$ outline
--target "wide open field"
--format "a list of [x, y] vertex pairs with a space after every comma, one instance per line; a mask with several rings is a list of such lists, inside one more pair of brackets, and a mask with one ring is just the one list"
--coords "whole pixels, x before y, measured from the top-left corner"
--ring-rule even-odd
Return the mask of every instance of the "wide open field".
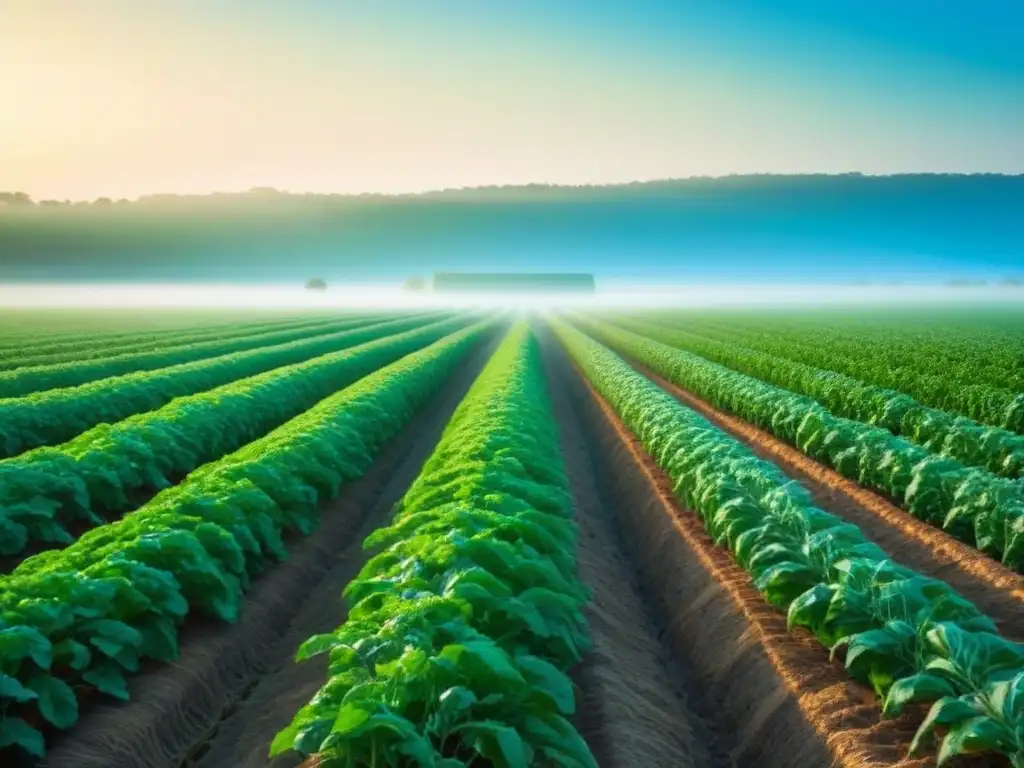
[[0, 334], [0, 435], [5, 451], [0, 466], [0, 759], [4, 765], [88, 768], [267, 766], [677, 766], [798, 768], [1024, 764], [1024, 445], [1017, 414], [1024, 412], [1024, 315], [1011, 312], [878, 314], [558, 313], [522, 317], [496, 312], [433, 311], [416, 314], [180, 316], [118, 325], [110, 316], [25, 320]]

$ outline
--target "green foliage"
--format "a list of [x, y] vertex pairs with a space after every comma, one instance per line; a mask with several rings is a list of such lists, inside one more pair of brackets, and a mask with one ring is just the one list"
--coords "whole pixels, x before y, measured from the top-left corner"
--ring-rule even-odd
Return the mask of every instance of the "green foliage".
[[884, 493], [913, 515], [978, 548], [1018, 572], [1024, 572], [1024, 489], [1020, 484], [930, 453], [928, 449], [896, 436], [884, 428], [838, 417], [813, 399], [771, 385], [692, 354], [596, 320], [577, 318], [574, 322], [614, 348], [641, 362], [651, 370], [723, 409], [761, 427], [860, 484]]
[[0, 369], [15, 367], [10, 361], [24, 357], [26, 346], [31, 345], [31, 355], [81, 354], [86, 357], [103, 355], [85, 354], [92, 350], [103, 349], [105, 356], [112, 348], [137, 346], [141, 349], [163, 344], [169, 346], [174, 345], [174, 339], [184, 335], [195, 337], [204, 332], [212, 338], [244, 329], [257, 333], [343, 319], [335, 313], [304, 313], [281, 315], [261, 310], [254, 314], [237, 310], [168, 310], [163, 312], [150, 309], [118, 310], [85, 309], [72, 311], [66, 310], [15, 309], [0, 311]]
[[1024, 335], [1019, 310], [980, 311], [974, 308], [945, 313], [873, 310], [845, 316], [839, 313], [702, 313], [656, 312], [649, 316], [657, 322], [683, 326], [704, 337], [737, 344], [775, 356], [840, 373], [866, 383], [903, 392], [933, 408], [968, 417], [974, 421], [1024, 434]]
[[274, 332], [286, 332], [300, 329], [310, 334], [330, 333], [344, 327], [370, 321], [370, 316], [355, 316], [348, 317], [291, 319], [269, 322], [244, 322], [227, 325], [201, 326], [191, 329], [178, 329], [172, 332], [94, 337], [86, 332], [76, 334], [70, 339], [51, 341], [44, 335], [35, 335], [18, 346], [5, 347], [0, 341], [0, 370], [5, 370], [103, 358], [118, 355], [180, 348], [200, 342], [257, 336]]
[[[96, 526], [104, 516], [123, 512], [142, 494], [165, 488], [197, 467], [225, 455], [287, 421], [325, 397], [383, 366], [468, 324], [472, 319], [466, 315], [425, 325], [420, 317], [384, 323], [343, 334], [350, 344], [368, 337], [375, 340], [282, 368], [278, 368], [201, 393], [176, 399], [163, 407], [113, 424], [102, 424], [55, 448], [41, 448], [0, 463], [0, 554], [17, 554], [32, 540], [68, 544], [72, 539], [64, 526], [75, 519]], [[415, 328], [393, 335], [385, 335], [411, 326]]]
[[30, 725], [23, 718], [11, 717], [0, 718], [0, 750], [12, 746], [18, 746], [30, 755], [36, 757], [42, 757], [45, 753], [44, 739], [41, 733]]
[[160, 408], [174, 398], [207, 390], [271, 369], [300, 362], [422, 324], [427, 318], [419, 317], [387, 323], [349, 320], [336, 325], [343, 330], [326, 334], [319, 332], [309, 338], [228, 354], [153, 370], [145, 370], [90, 382], [72, 387], [45, 390], [20, 397], [0, 399], [0, 457], [10, 457], [37, 446], [58, 444], [75, 437], [96, 424], [117, 422], [131, 415]]
[[273, 742], [272, 755], [293, 749], [305, 754], [318, 753], [325, 768], [356, 766], [464, 766], [482, 757], [488, 765], [516, 768], [542, 764], [589, 768], [597, 764], [567, 718], [576, 708], [567, 670], [581, 659], [589, 644], [581, 610], [587, 596], [574, 571], [576, 535], [556, 433], [535, 342], [525, 323], [512, 330], [460, 405], [437, 447], [399, 505], [392, 524], [371, 534], [364, 546], [380, 550], [347, 587], [348, 621], [333, 633], [311, 637], [298, 651], [298, 661], [323, 653], [329, 656], [328, 681]]
[[[942, 762], [959, 753], [984, 749], [1004, 752], [1016, 766], [1024, 765], [1024, 708], [1015, 697], [1024, 665], [1024, 646], [999, 637], [994, 623], [943, 582], [920, 575], [896, 563], [852, 525], [813, 506], [808, 491], [642, 376], [609, 350], [562, 321], [554, 321], [555, 330], [581, 369], [672, 481], [675, 493], [701, 519], [718, 546], [727, 546], [769, 602], [787, 612], [789, 628], [804, 627], [843, 661], [852, 678], [872, 687], [883, 700], [885, 714], [897, 715], [907, 703], [939, 700], [940, 712], [923, 724], [916, 742], [923, 742], [937, 724], [950, 729], [939, 755]], [[822, 443], [844, 445], [844, 434], [830, 432]]]
[[815, 367], [733, 342], [635, 320], [628, 316], [611, 318], [615, 325], [648, 338], [691, 352], [732, 369], [813, 399], [836, 415], [878, 426], [915, 443], [938, 455], [952, 458], [968, 466], [978, 466], [998, 476], [1014, 478], [1024, 475], [1024, 436], [1008, 430], [979, 424], [969, 419], [926, 406], [899, 391], [875, 386], [830, 370]]
[[55, 726], [71, 725], [75, 714], [67, 687], [84, 686], [118, 698], [127, 698], [126, 676], [137, 670], [142, 659], [172, 660], [176, 654], [178, 627], [188, 614], [196, 611], [234, 622], [251, 578], [287, 555], [282, 538], [287, 532], [309, 533], [318, 521], [317, 504], [336, 495], [342, 486], [365, 473], [384, 444], [393, 438], [479, 342], [494, 330], [495, 320], [489, 319], [456, 332], [359, 380], [257, 441], [192, 473], [184, 482], [157, 495], [151, 502], [116, 522], [93, 529], [66, 548], [28, 558], [0, 584], [0, 709], [7, 713], [0, 739], [37, 755], [42, 749], [41, 735], [18, 716], [23, 708], [34, 707]]
[[[159, 348], [111, 355], [100, 358], [25, 367], [0, 372], [0, 398], [20, 397], [32, 393], [56, 388], [71, 387], [99, 379], [167, 367], [270, 345], [303, 339], [310, 335], [310, 328], [301, 327], [282, 330], [275, 330], [259, 334], [199, 341], [182, 347]], [[339, 329], [351, 325], [351, 319], [338, 322]]]

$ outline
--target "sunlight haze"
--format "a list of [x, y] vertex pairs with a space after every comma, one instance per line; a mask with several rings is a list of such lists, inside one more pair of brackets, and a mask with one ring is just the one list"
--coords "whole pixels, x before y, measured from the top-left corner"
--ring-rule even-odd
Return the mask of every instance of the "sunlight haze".
[[389, 192], [525, 182], [590, 183], [746, 172], [1024, 171], [1024, 98], [1018, 10], [1011, 4], [981, 3], [1007, 23], [987, 25], [1000, 36], [964, 42], [956, 29], [970, 29], [983, 12], [964, 4], [961, 19], [920, 19], [940, 45], [917, 46], [916, 21], [894, 16], [888, 28], [839, 29], [835, 12], [810, 11], [805, 3], [781, 3], [789, 12], [766, 10], [763, 3], [736, 3], [734, 13], [714, 11], [709, 3], [558, 3], [417, 2], [398, 0], [364, 3], [125, 0], [0, 0], [0, 99], [6, 114], [0, 122], [0, 176], [6, 189], [22, 189], [38, 199], [131, 198], [148, 193], [229, 191], [261, 186], [317, 192]]

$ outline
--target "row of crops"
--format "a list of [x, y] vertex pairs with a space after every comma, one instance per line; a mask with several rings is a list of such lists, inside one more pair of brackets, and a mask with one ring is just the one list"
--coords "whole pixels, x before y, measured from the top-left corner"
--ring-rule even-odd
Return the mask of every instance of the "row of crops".
[[[93, 344], [79, 337], [71, 340], [40, 341], [35, 339], [29, 344], [0, 348], [0, 370], [50, 365], [184, 347], [205, 342], [289, 332], [295, 329], [306, 330], [313, 335], [320, 328], [338, 327], [339, 317], [315, 320], [305, 319], [280, 320], [264, 323], [242, 323], [226, 326], [200, 327], [193, 330], [178, 330], [142, 335], [118, 336], [111, 338], [99, 338]], [[353, 316], [352, 320], [363, 321], [364, 317]]]
[[646, 319], [713, 339], [737, 344], [819, 368], [841, 373], [858, 380], [902, 392], [932, 407], [959, 414], [985, 424], [1024, 433], [1024, 325], [1019, 312], [995, 309], [984, 311], [972, 308], [942, 314], [928, 313], [857, 312], [846, 317], [823, 313], [773, 316], [762, 312], [736, 315], [663, 312], [644, 313]]
[[[577, 322], [598, 338], [662, 376], [716, 406], [771, 432], [815, 459], [867, 488], [880, 492], [914, 516], [941, 529], [1017, 571], [1024, 572], [1024, 487], [1018, 482], [966, 464], [897, 435], [882, 426], [837, 416], [815, 399], [767, 383], [684, 350], [594, 318], [579, 318]], [[962, 454], [972, 452], [966, 441], [974, 432], [959, 433]], [[973, 456], [982, 452], [991, 444], [981, 441]], [[1007, 466], [1015, 464], [1015, 453], [1009, 452]]]
[[99, 379], [146, 370], [159, 369], [272, 344], [278, 344], [346, 329], [365, 323], [365, 318], [353, 318], [318, 323], [311, 327], [303, 325], [299, 327], [253, 334], [244, 331], [239, 335], [230, 334], [205, 341], [197, 341], [176, 346], [160, 346], [139, 351], [116, 353], [93, 359], [74, 360], [22, 367], [0, 372], [0, 398], [16, 397], [49, 389], [71, 387]]
[[82, 385], [42, 390], [23, 397], [0, 398], [0, 457], [14, 456], [35, 446], [60, 444], [99, 423], [113, 423], [132, 415], [158, 408], [175, 398], [203, 391], [260, 373], [303, 361], [399, 331], [414, 328], [427, 318], [421, 317], [404, 317], [378, 322], [373, 319], [345, 322], [341, 330], [304, 336], [284, 343], [271, 343], [248, 350], [219, 355], [151, 370], [142, 370], [95, 380]]
[[720, 341], [684, 330], [651, 324], [626, 317], [615, 320], [617, 326], [654, 340], [685, 350], [766, 382], [812, 398], [836, 415], [882, 427], [939, 455], [955, 459], [966, 465], [980, 467], [994, 474], [1012, 479], [1024, 476], [1024, 436], [1012, 431], [986, 425], [922, 404], [903, 392], [876, 386], [839, 373], [763, 352], [732, 342]]
[[16, 744], [32, 755], [44, 754], [44, 727], [68, 728], [77, 720], [79, 699], [92, 691], [127, 698], [125, 676], [137, 671], [145, 658], [171, 662], [178, 654], [178, 631], [187, 614], [200, 612], [226, 621], [236, 620], [252, 578], [286, 556], [286, 537], [311, 533], [318, 523], [318, 503], [336, 495], [342, 486], [365, 473], [385, 443], [396, 435], [474, 348], [495, 331], [495, 318], [469, 323], [424, 347], [427, 338], [401, 339], [394, 346], [408, 353], [416, 343], [423, 348], [385, 365], [387, 344], [370, 352], [376, 370], [323, 399], [297, 417], [240, 449], [209, 463], [133, 511], [92, 529], [64, 548], [29, 557], [0, 581], [0, 709], [5, 715], [0, 726], [0, 747]]
[[348, 621], [334, 632], [311, 637], [297, 652], [300, 661], [318, 654], [329, 654], [328, 680], [313, 699], [275, 739], [271, 752], [318, 753], [322, 766], [386, 766], [408, 765], [464, 768], [480, 757], [493, 766], [552, 765], [583, 768], [596, 765], [589, 749], [567, 718], [575, 712], [574, 691], [566, 672], [581, 660], [590, 643], [581, 610], [588, 595], [576, 576], [571, 505], [536, 344], [524, 323], [512, 329], [455, 413], [438, 446], [400, 504], [391, 525], [372, 534], [365, 546], [380, 549], [346, 590]]
[[[341, 624], [322, 626], [298, 648], [295, 661], [325, 670], [318, 691], [292, 705], [290, 725], [265, 734], [270, 755], [296, 754], [319, 767], [595, 766], [602, 755], [579, 734], [580, 664], [609, 662], [590, 653], [589, 590], [576, 571], [577, 550], [589, 544], [578, 532], [558, 432], [534, 324], [487, 313], [438, 313], [254, 319], [119, 332], [116, 328], [80, 333], [78, 348], [63, 330], [28, 355], [0, 345], [0, 359], [49, 361], [8, 367], [0, 376], [25, 393], [0, 400], [0, 564], [0, 756], [43, 757], [55, 732], [73, 727], [92, 698], [128, 699], [130, 678], [178, 659], [192, 621], [234, 624], [252, 604], [255, 581], [273, 573], [354, 481], [367, 475], [388, 445], [494, 341], [501, 340], [389, 518], [363, 540], [364, 560], [344, 591]], [[647, 370], [770, 433], [1019, 572], [1024, 568], [1024, 499], [1020, 434], [943, 411], [925, 398], [727, 338], [728, 323], [690, 329], [673, 314], [570, 315], [548, 317], [551, 339], [646, 450], [682, 505], [749, 576], [765, 604], [785, 614], [791, 631], [809, 634], [844, 665], [850, 679], [875, 694], [880, 718], [922, 711], [910, 753], [937, 751], [940, 766], [960, 755], [998, 753], [1024, 767], [1024, 646], [945, 582], [903, 564], [848, 521], [813, 504], [809, 491], [644, 376]]]
[[171, 400], [167, 405], [111, 424], [100, 424], [62, 445], [34, 450], [0, 462], [0, 554], [17, 555], [32, 542], [69, 543], [69, 525], [92, 526], [135, 505], [145, 496], [170, 486], [195, 469], [246, 444], [296, 416], [337, 390], [396, 360], [467, 325], [471, 318], [463, 316], [426, 324], [416, 318], [367, 327], [365, 331], [345, 334], [343, 347], [365, 338], [380, 338], [232, 382], [204, 392]]
[[566, 323], [556, 321], [555, 330], [581, 369], [674, 483], [673, 492], [702, 520], [715, 543], [728, 548], [769, 604], [787, 612], [789, 628], [804, 627], [834, 653], [841, 648], [851, 677], [873, 688], [882, 701], [882, 716], [898, 716], [910, 703], [935, 702], [910, 747], [912, 754], [931, 739], [937, 726], [945, 731], [938, 757], [940, 765], [955, 757], [982, 751], [1003, 752], [1017, 765], [1024, 765], [1024, 646], [999, 636], [994, 622], [942, 581], [928, 578], [898, 564], [854, 526], [812, 505], [808, 491], [653, 384], [611, 351]]
[[281, 327], [337, 317], [335, 313], [329, 315], [257, 312], [180, 310], [163, 311], [119, 309], [121, 310], [50, 311], [0, 310], [0, 352], [6, 353], [28, 347], [44, 352], [56, 351], [53, 347], [62, 346], [66, 349], [81, 349], [110, 343], [168, 339], [199, 331], [218, 332], [246, 327]]

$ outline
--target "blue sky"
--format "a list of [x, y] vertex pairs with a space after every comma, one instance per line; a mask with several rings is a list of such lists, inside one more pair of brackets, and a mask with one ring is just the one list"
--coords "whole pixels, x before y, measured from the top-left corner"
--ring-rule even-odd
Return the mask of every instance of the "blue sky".
[[5, 185], [44, 198], [132, 197], [151, 192], [203, 192], [271, 186], [297, 191], [386, 192], [525, 182], [592, 183], [735, 173], [953, 171], [1022, 173], [1024, 168], [1024, 6], [1020, 0], [781, 0], [777, 3], [741, 0], [288, 0], [0, 0], [0, 46], [7, 62], [0, 76], [0, 103], [20, 105], [0, 123], [0, 145], [19, 150], [0, 153], [0, 175]]

